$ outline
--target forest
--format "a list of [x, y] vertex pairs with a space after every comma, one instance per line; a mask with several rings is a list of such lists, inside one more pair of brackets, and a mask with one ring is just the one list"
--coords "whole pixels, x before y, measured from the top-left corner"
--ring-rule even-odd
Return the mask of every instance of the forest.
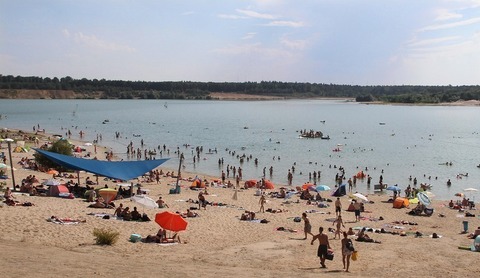
[[0, 75], [0, 90], [11, 98], [15, 98], [15, 93], [19, 90], [43, 90], [72, 91], [78, 94], [78, 98], [129, 99], [213, 99], [209, 93], [216, 93], [247, 94], [265, 96], [273, 96], [287, 99], [292, 98], [353, 98], [358, 102], [370, 102], [377, 101], [391, 103], [421, 103], [430, 104], [452, 102], [463, 100], [480, 100], [480, 86], [476, 85], [454, 86], [431, 86], [409, 85], [394, 86], [382, 85], [368, 86], [294, 82], [265, 81], [257, 82], [205, 82], [183, 81], [163, 81], [159, 82], [143, 81], [131, 81], [96, 79], [75, 79], [69, 76], [58, 78], [27, 76]]

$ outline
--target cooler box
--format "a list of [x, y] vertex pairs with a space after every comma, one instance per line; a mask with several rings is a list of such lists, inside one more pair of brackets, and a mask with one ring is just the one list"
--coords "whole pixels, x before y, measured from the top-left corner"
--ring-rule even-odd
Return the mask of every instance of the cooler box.
[[140, 240], [142, 239], [141, 235], [137, 234], [131, 234], [130, 239], [130, 241], [135, 243], [136, 242], [142, 241]]

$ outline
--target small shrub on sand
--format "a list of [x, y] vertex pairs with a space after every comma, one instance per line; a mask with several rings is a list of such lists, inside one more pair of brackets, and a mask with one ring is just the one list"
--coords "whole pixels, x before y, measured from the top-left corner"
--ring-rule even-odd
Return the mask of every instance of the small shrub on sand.
[[93, 235], [95, 236], [96, 244], [101, 245], [112, 245], [118, 240], [119, 236], [119, 232], [113, 231], [111, 230], [94, 228]]

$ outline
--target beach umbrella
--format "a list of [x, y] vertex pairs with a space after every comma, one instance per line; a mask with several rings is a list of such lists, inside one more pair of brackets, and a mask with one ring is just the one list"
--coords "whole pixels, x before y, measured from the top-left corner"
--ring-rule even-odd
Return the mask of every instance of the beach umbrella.
[[62, 184], [57, 180], [55, 179], [49, 179], [43, 183], [43, 185], [50, 186], [54, 186]]
[[274, 189], [274, 185], [273, 182], [269, 181], [271, 180], [266, 180], [264, 182], [265, 184], [265, 188], [268, 189]]
[[155, 217], [155, 222], [159, 225], [164, 229], [175, 232], [186, 230], [188, 223], [182, 216], [176, 213], [165, 211], [166, 212], [157, 213]]
[[[11, 167], [3, 163], [0, 163], [0, 169], [11, 169]], [[14, 171], [17, 169], [13, 168]]]
[[257, 183], [257, 180], [253, 179], [249, 180], [248, 179], [245, 183], [246, 186], [250, 188], [253, 187], [255, 187]]
[[103, 188], [98, 191], [98, 192], [100, 196], [104, 199], [106, 204], [108, 204], [110, 203], [116, 198], [117, 194], [117, 190], [110, 188]]
[[353, 196], [364, 201], [368, 202], [368, 198], [362, 194], [360, 193], [354, 193]]
[[394, 185], [390, 186], [389, 185], [386, 189], [386, 190], [400, 192], [401, 190], [398, 186]]
[[419, 192], [417, 195], [417, 197], [420, 203], [421, 203], [426, 206], [429, 206], [431, 203], [430, 197], [424, 192]]
[[328, 186], [326, 185], [325, 185], [319, 185], [315, 187], [316, 191], [328, 191], [332, 189]]
[[149, 208], [158, 208], [158, 205], [155, 200], [145, 195], [138, 194], [130, 198], [131, 200], [132, 201], [141, 205], [144, 207]]
[[54, 175], [52, 174], [57, 175], [60, 173], [57, 171], [57, 170], [51, 169], [46, 173], [49, 174]]
[[306, 184], [302, 185], [302, 190], [306, 190], [309, 189], [309, 191], [311, 187], [315, 188], [315, 185], [311, 183], [304, 183]]

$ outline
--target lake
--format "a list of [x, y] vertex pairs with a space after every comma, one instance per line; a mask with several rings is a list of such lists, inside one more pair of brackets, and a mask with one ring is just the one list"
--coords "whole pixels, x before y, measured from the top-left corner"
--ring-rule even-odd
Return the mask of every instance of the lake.
[[[410, 183], [409, 176], [416, 177], [419, 183], [433, 184], [432, 191], [438, 199], [453, 199], [454, 194], [470, 187], [479, 189], [480, 163], [480, 126], [477, 121], [480, 115], [479, 107], [432, 106], [368, 105], [336, 100], [220, 101], [144, 100], [0, 100], [0, 112], [4, 117], [0, 121], [0, 127], [15, 128], [31, 131], [37, 124], [51, 134], [65, 134], [69, 129], [76, 140], [81, 129], [86, 134], [84, 140], [91, 141], [101, 134], [101, 145], [112, 147], [117, 156], [127, 160], [126, 152], [127, 146], [131, 141], [136, 149], [143, 139], [145, 149], [153, 150], [165, 144], [170, 153], [164, 152], [163, 157], [172, 157], [164, 166], [175, 170], [178, 166], [177, 148], [185, 155], [185, 170], [217, 176], [229, 165], [243, 168], [243, 180], [262, 177], [264, 167], [270, 180], [278, 184], [287, 184], [288, 170], [295, 166], [293, 185], [301, 185], [309, 180], [309, 173], [321, 170], [321, 180], [316, 182], [334, 187], [334, 178], [339, 166], [345, 167], [347, 177], [367, 168], [366, 173], [372, 176], [372, 184], [378, 183], [379, 176], [383, 175], [384, 183], [397, 184], [404, 189]], [[299, 131], [304, 129], [320, 131], [329, 136], [330, 140], [299, 138]], [[367, 188], [365, 181], [358, 180], [356, 191], [370, 194], [374, 188]], [[203, 153], [193, 162], [196, 146], [203, 146]], [[238, 156], [244, 155], [253, 158], [240, 163]], [[448, 179], [452, 180], [452, 187], [445, 186]], [[269, 167], [273, 167], [273, 176], [269, 177]], [[223, 158], [224, 163], [222, 168], [217, 161]], [[450, 161], [452, 166], [440, 165]], [[258, 167], [254, 163], [254, 158], [258, 158]], [[114, 137], [116, 132], [120, 134], [119, 138]]]

